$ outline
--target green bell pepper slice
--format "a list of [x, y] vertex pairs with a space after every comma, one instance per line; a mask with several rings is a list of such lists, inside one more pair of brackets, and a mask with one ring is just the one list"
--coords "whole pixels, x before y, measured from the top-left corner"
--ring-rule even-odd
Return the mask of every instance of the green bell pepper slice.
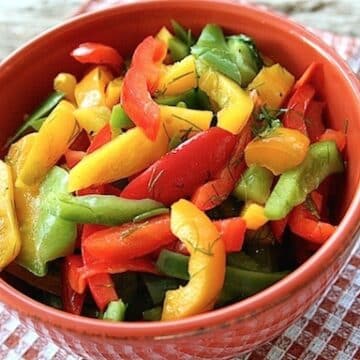
[[251, 165], [245, 172], [235, 187], [233, 194], [237, 199], [245, 201], [252, 201], [262, 205], [264, 204], [269, 197], [274, 176], [273, 176], [272, 172], [265, 168], [255, 165]]
[[40, 186], [38, 214], [37, 221], [34, 225], [33, 236], [27, 238], [27, 243], [23, 243], [20, 255], [17, 260], [19, 264], [38, 276], [45, 276], [47, 273], [47, 263], [56, 259], [73, 253], [77, 234], [77, 227], [76, 223], [65, 220], [52, 214], [48, 210], [48, 203], [52, 201], [52, 196], [66, 191], [68, 179], [68, 173], [62, 168], [55, 166], [48, 174]]
[[273, 220], [278, 220], [287, 216], [294, 207], [304, 202], [308, 194], [317, 189], [321, 182], [328, 176], [335, 173], [339, 173], [344, 171], [344, 163], [335, 142], [332, 141], [316, 142], [310, 146], [305, 160], [297, 167], [282, 174], [265, 205], [265, 214], [268, 219]]
[[102, 318], [104, 320], [118, 321], [122, 321], [124, 320], [127, 306], [123, 302], [121, 299], [119, 300], [110, 302]]

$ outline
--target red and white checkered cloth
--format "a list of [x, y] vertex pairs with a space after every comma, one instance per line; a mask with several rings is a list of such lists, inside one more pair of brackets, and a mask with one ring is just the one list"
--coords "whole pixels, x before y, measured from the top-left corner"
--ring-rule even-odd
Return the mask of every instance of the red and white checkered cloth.
[[[358, 247], [340, 273], [337, 279], [317, 303], [300, 319], [275, 340], [266, 344], [247, 354], [234, 359], [243, 360], [295, 360], [299, 359], [308, 360], [343, 360], [360, 359], [360, 245]], [[0, 303], [0, 360], [16, 360], [20, 359], [33, 360], [66, 360], [80, 360], [81, 358], [76, 355], [59, 348], [48, 339], [41, 337], [21, 324], [19, 320], [9, 313], [5, 305]], [[349, 60], [360, 52], [360, 38], [341, 36], [326, 32], [310, 29], [336, 50], [345, 60]], [[137, 0], [89, 0], [77, 13], [92, 11], [122, 2], [130, 3]]]

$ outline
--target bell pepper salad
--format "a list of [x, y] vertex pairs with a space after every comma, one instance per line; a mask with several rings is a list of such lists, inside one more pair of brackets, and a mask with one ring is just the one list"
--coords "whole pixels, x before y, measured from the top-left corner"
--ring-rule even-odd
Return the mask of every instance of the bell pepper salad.
[[206, 24], [198, 37], [173, 20], [171, 31], [164, 26], [155, 36], [149, 36], [139, 43], [129, 59], [107, 44], [87, 42], [79, 45], [68, 55], [85, 66], [83, 76], [60, 72], [54, 79], [53, 92], [24, 122], [7, 143], [8, 154], [0, 164], [0, 267], [6, 275], [8, 265], [22, 267], [37, 277], [59, 279], [59, 293], [41, 291], [28, 284], [27, 294], [73, 314], [96, 317], [108, 321], [132, 321], [177, 320], [225, 306], [255, 294], [285, 277], [330, 238], [336, 229], [331, 207], [335, 187], [345, 169], [346, 133], [328, 127], [326, 101], [317, 90], [322, 64], [312, 62], [298, 79], [285, 67], [262, 54], [252, 39], [244, 34], [226, 36], [217, 24]]

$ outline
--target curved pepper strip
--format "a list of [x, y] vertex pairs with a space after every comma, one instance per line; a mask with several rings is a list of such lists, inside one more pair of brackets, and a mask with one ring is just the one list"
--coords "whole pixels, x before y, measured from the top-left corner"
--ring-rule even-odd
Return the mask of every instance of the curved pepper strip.
[[213, 127], [192, 137], [174, 150], [168, 153], [138, 176], [129, 183], [122, 192], [121, 196], [126, 198], [137, 199], [151, 198], [166, 205], [170, 205], [181, 198], [185, 198], [191, 196], [198, 187], [215, 176], [222, 167], [227, 163], [236, 143], [236, 137], [225, 130], [215, 127]]
[[216, 102], [221, 110], [217, 114], [218, 121], [217, 126], [226, 130], [234, 134], [239, 134], [246, 124], [249, 119], [254, 107], [254, 104], [249, 94], [234, 82], [223, 75], [210, 69], [200, 75], [199, 82], [199, 88], [205, 92], [212, 100]]
[[174, 320], [187, 317], [207, 311], [212, 309], [222, 289], [224, 283], [226, 262], [224, 243], [221, 240], [221, 236], [209, 218], [194, 205], [188, 201], [184, 200], [180, 200], [172, 206], [171, 213], [171, 230], [186, 246], [190, 254], [189, 266], [188, 268], [190, 279], [187, 285], [176, 290], [167, 291], [165, 297], [162, 315], [162, 320]]
[[[80, 273], [84, 267], [76, 269], [78, 270], [72, 274], [70, 281], [70, 285], [73, 290], [79, 294], [84, 294], [87, 285], [88, 285], [92, 296], [98, 308], [103, 311], [110, 302], [118, 299], [118, 297], [113, 280], [109, 274], [105, 271], [99, 272], [85, 278], [81, 278]], [[82, 258], [85, 266], [90, 267], [96, 262], [97, 258], [90, 255], [85, 249], [88, 238], [93, 234], [105, 228], [103, 226], [95, 225], [89, 225], [85, 224], [83, 228], [81, 239]]]
[[41, 182], [48, 172], [59, 160], [65, 153], [74, 139], [78, 134], [80, 130], [73, 114], [75, 109], [73, 105], [66, 101], [61, 101], [50, 114], [39, 131], [29, 152], [26, 157], [24, 163], [19, 172], [16, 186], [26, 185], [31, 186]]
[[[295, 207], [291, 212], [289, 216], [289, 226], [291, 231], [302, 238], [316, 244], [322, 244], [326, 242], [329, 238], [335, 231], [337, 227], [322, 221], [321, 222], [320, 218], [309, 209], [306, 202], [302, 204]], [[311, 195], [314, 202], [316, 206], [316, 210], [315, 210], [318, 214], [321, 213], [321, 203], [322, 197], [319, 193], [313, 192]]]
[[191, 200], [200, 210], [204, 211], [209, 210], [221, 204], [232, 192], [236, 183], [245, 169], [246, 165], [243, 158], [244, 154], [244, 150], [246, 146], [250, 141], [252, 137], [251, 126], [251, 122], [249, 121], [239, 135], [239, 138], [232, 155], [226, 166], [221, 170], [214, 180], [212, 180], [199, 187], [192, 196]]
[[[166, 153], [168, 144], [168, 139], [163, 129], [161, 128], [155, 141], [149, 140], [140, 128], [135, 127], [120, 135], [91, 153], [87, 155], [70, 171], [68, 188], [69, 192], [86, 188], [92, 185], [98, 185], [112, 182], [135, 174], [145, 169]], [[111, 128], [107, 134], [111, 136]]]
[[81, 44], [69, 54], [81, 63], [99, 64], [103, 64], [111, 66], [115, 71], [119, 72], [121, 69], [123, 64], [123, 60], [119, 53], [113, 48], [109, 46], [99, 43], [91, 42], [87, 42]]
[[320, 101], [311, 100], [306, 110], [305, 115], [305, 122], [307, 130], [308, 135], [311, 143], [317, 142], [322, 134], [324, 133], [325, 127], [323, 122], [322, 115], [325, 105], [325, 103]]
[[245, 150], [245, 161], [248, 166], [257, 165], [269, 169], [274, 175], [278, 175], [295, 167], [303, 161], [307, 153], [310, 141], [302, 132], [294, 129], [282, 128], [283, 127], [274, 129], [269, 136], [261, 138], [256, 138], [248, 144]]
[[83, 266], [83, 261], [81, 255], [70, 255], [65, 257], [62, 264], [61, 275], [61, 297], [64, 311], [68, 312], [73, 314], [80, 315], [82, 310], [85, 298], [85, 293], [79, 294], [73, 290], [70, 284], [70, 280], [74, 273], [76, 273], [77, 269]]
[[344, 164], [340, 153], [336, 146], [335, 142], [332, 141], [316, 142], [310, 146], [305, 160], [299, 166], [282, 174], [279, 179], [265, 205], [265, 216], [271, 220], [276, 220], [283, 219], [296, 206], [304, 202], [308, 194], [318, 188], [319, 184], [328, 176], [334, 173], [339, 173], [344, 171]]
[[21, 242], [19, 229], [15, 211], [13, 177], [11, 171], [11, 167], [2, 161], [0, 159], [0, 225], [0, 271], [15, 259], [20, 250]]
[[160, 66], [165, 57], [167, 52], [167, 48], [166, 44], [149, 36], [140, 43], [134, 52], [131, 65], [124, 78], [121, 97], [121, 103], [125, 111], [134, 123], [138, 126], [142, 128], [148, 138], [153, 141], [156, 139], [161, 123], [159, 106], [152, 100], [151, 95], [156, 89], [160, 74]]

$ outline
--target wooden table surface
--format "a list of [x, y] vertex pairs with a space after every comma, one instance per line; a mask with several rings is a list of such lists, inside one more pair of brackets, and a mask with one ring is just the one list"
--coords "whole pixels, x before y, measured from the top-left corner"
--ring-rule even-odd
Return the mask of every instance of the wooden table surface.
[[[85, 0], [0, 0], [0, 59], [4, 58], [8, 54], [28, 40], [46, 29], [58, 24], [65, 19], [71, 16]], [[257, 3], [263, 4], [284, 12], [297, 21], [306, 25], [335, 32], [342, 34], [360, 36], [360, 2], [356, 0], [259, 0]]]

